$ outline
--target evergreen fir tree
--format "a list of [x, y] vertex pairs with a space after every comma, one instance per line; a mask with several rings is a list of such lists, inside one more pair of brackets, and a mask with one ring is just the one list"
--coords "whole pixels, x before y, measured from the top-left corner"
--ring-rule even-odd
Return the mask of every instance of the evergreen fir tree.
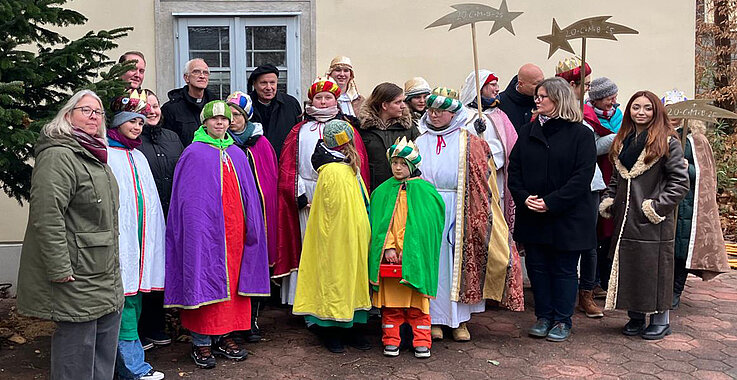
[[114, 64], [105, 53], [117, 46], [115, 40], [125, 36], [133, 28], [121, 28], [88, 33], [81, 38], [73, 41], [47, 28], [52, 27], [62, 28], [72, 25], [84, 25], [88, 19], [76, 11], [62, 8], [67, 0], [0, 0], [0, 78], [0, 182], [4, 191], [21, 203], [29, 198], [33, 148], [40, 130], [75, 91], [85, 88], [93, 89], [106, 104], [112, 97], [125, 93], [125, 83], [118, 77], [132, 67], [132, 63]]

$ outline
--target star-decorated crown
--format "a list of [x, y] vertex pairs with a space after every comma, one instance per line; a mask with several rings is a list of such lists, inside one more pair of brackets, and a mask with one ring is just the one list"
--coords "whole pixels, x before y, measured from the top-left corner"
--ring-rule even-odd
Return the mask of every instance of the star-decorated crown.
[[581, 59], [576, 56], [571, 57], [560, 60], [556, 68], [556, 74], [560, 74], [578, 68], [580, 68], [581, 64]]
[[667, 91], [661, 99], [662, 103], [666, 106], [684, 101], [688, 100], [684, 92], [677, 89], [672, 89], [674, 90]]

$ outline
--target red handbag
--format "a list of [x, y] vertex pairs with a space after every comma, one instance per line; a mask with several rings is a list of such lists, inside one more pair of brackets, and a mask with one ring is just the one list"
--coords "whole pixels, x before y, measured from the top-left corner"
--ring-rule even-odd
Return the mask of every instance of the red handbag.
[[380, 277], [387, 278], [402, 278], [402, 264], [380, 264]]

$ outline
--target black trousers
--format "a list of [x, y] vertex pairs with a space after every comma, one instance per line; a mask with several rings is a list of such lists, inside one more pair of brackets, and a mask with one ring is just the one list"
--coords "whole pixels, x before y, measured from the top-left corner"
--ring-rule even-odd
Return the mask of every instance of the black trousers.
[[138, 331], [140, 338], [148, 337], [157, 332], [164, 332], [165, 328], [165, 313], [163, 305], [164, 301], [164, 291], [153, 291], [149, 293], [142, 293], [142, 306], [141, 315], [139, 320]]
[[560, 322], [565, 324], [570, 328], [572, 324], [571, 317], [574, 311], [578, 287], [577, 265], [581, 254], [588, 251], [564, 251], [558, 250], [549, 245], [531, 244], [525, 244], [526, 255], [525, 262], [534, 297], [535, 314], [538, 319], [544, 318], [554, 323]]

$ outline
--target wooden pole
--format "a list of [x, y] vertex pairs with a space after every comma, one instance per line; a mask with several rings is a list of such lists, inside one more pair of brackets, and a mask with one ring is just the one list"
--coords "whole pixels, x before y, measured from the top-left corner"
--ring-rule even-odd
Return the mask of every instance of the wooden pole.
[[474, 69], [476, 88], [477, 111], [479, 120], [483, 120], [482, 117], [482, 110], [481, 91], [479, 73], [479, 69], [477, 47], [476, 32], [475, 23], [471, 23], [472, 39], [473, 49]]
[[687, 140], [687, 136], [689, 131], [688, 119], [683, 119], [681, 138], [682, 147], [684, 151], [684, 158], [685, 156], [685, 149]]
[[582, 55], [580, 71], [580, 106], [582, 114], [584, 110], [585, 82], [586, 71], [585, 69], [586, 65], [586, 42], [587, 40], [584, 36], [582, 39]]

